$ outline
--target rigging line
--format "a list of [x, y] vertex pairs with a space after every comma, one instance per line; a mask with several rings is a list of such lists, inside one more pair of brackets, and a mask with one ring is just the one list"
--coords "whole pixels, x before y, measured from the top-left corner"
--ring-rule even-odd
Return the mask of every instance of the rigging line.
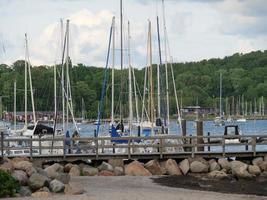
[[[106, 59], [106, 63], [104, 77], [102, 89], [101, 93], [100, 106], [98, 114], [98, 119], [96, 135], [97, 137], [99, 133], [100, 123], [100, 119], [102, 116], [102, 114], [103, 100], [105, 96], [105, 92], [107, 81], [107, 69], [109, 61], [110, 50], [111, 44], [113, 26], [113, 22], [110, 28], [109, 40], [108, 45], [108, 50]], [[113, 16], [112, 23], [114, 18]]]

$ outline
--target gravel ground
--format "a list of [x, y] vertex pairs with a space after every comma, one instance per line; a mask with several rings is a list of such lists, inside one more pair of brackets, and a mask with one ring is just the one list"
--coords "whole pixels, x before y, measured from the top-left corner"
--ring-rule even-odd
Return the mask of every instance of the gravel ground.
[[[151, 200], [208, 200], [245, 200], [249, 199], [256, 200], [267, 200], [267, 197], [261, 196], [248, 195], [226, 194], [212, 192], [192, 190], [162, 186], [158, 184], [154, 183], [152, 179], [148, 177], [131, 177], [127, 176], [115, 177], [75, 177], [71, 179], [71, 182], [83, 185], [84, 189], [86, 190], [85, 194], [73, 196], [67, 195], [55, 195], [45, 200], [73, 200], [71, 199], [80, 200]], [[27, 197], [29, 198], [10, 198], [7, 200], [24, 200], [39, 199], [37, 198]]]

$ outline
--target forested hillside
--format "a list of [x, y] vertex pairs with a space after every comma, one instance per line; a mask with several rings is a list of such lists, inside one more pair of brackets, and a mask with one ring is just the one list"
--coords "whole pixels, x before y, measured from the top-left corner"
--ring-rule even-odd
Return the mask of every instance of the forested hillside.
[[[175, 63], [173, 65], [175, 80], [180, 103], [182, 102], [183, 106], [198, 105], [206, 107], [213, 107], [214, 103], [218, 102], [219, 92], [219, 73], [222, 72], [223, 80], [223, 97], [237, 97], [243, 95], [247, 102], [267, 96], [267, 51], [257, 51], [246, 54], [237, 54], [221, 59], [215, 59], [203, 60], [199, 62]], [[87, 118], [95, 118], [97, 114], [103, 79], [104, 69], [95, 67], [78, 64], [70, 69], [72, 96], [76, 115], [79, 116], [82, 109], [82, 98], [84, 99], [86, 110]], [[10, 66], [3, 64], [0, 65], [0, 94], [2, 97], [3, 109], [9, 111], [13, 111], [13, 97], [14, 93], [13, 84], [16, 79], [17, 85], [17, 111], [24, 111], [24, 60], [18, 60]], [[53, 110], [53, 68], [50, 66], [34, 66], [32, 69], [32, 78], [36, 110], [43, 111]], [[115, 101], [119, 101], [121, 73], [123, 73], [122, 95], [123, 109], [126, 116], [127, 114], [128, 105], [127, 96], [127, 71], [115, 70]], [[110, 112], [110, 103], [111, 99], [110, 94], [111, 71], [108, 69], [108, 77], [107, 97], [104, 103], [106, 117], [108, 117]], [[170, 68], [169, 70], [170, 102], [171, 114], [175, 114], [175, 100], [174, 96]], [[144, 68], [138, 67], [140, 70], [135, 69], [136, 80], [141, 93], [143, 90]], [[154, 85], [156, 88], [156, 64], [153, 68], [154, 76]], [[60, 93], [60, 78], [58, 76], [58, 91]], [[62, 67], [58, 66], [59, 74]], [[59, 103], [61, 98], [59, 93], [58, 98]], [[161, 73], [161, 77], [164, 78], [164, 73]], [[118, 110], [118, 103], [115, 108]]]

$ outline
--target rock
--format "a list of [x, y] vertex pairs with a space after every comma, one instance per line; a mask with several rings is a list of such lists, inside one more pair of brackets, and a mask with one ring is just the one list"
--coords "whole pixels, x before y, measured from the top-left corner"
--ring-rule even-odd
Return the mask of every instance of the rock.
[[56, 179], [55, 178], [52, 182], [51, 180], [49, 187], [52, 192], [57, 193], [63, 192], [65, 188], [64, 184], [60, 181]]
[[32, 163], [28, 161], [22, 160], [23, 161], [13, 162], [14, 168], [18, 170], [22, 170], [26, 172], [28, 176], [31, 176], [32, 174], [37, 172], [35, 168], [34, 168]]
[[13, 163], [17, 163], [23, 161], [28, 161], [29, 163], [30, 159], [26, 157], [16, 157], [11, 160], [12, 162]]
[[51, 196], [51, 193], [46, 191], [39, 191], [32, 193], [32, 195], [30, 196], [37, 198], [47, 198]]
[[224, 171], [220, 171], [214, 170], [215, 171], [210, 171], [212, 172], [208, 173], [208, 177], [210, 178], [217, 179], [222, 179], [227, 177], [227, 175]]
[[74, 166], [73, 165], [72, 163], [69, 163], [65, 165], [64, 168], [64, 172], [69, 173], [70, 169]]
[[39, 191], [45, 191], [49, 192], [51, 191], [47, 188], [49, 187], [43, 187], [38, 190]]
[[255, 158], [252, 160], [252, 164], [255, 165], [259, 166], [263, 161], [263, 158], [261, 157], [256, 157], [258, 158]]
[[100, 176], [115, 176], [114, 172], [112, 172], [108, 170], [105, 170], [101, 171], [97, 174]]
[[19, 181], [20, 185], [24, 185], [23, 186], [27, 185], [28, 181], [28, 177], [26, 173], [27, 172], [25, 172], [21, 170], [14, 170], [12, 174], [13, 177], [18, 181]]
[[63, 166], [59, 165], [61, 164], [56, 163], [50, 166], [45, 168], [44, 171], [47, 173], [48, 177], [54, 179], [59, 173], [63, 173]]
[[167, 174], [172, 175], [182, 175], [182, 173], [175, 160], [171, 159], [168, 159], [165, 164], [165, 169], [166, 167]]
[[19, 194], [23, 197], [27, 196], [31, 196], [32, 194], [32, 193], [29, 187], [27, 186], [21, 186], [19, 190]]
[[10, 173], [14, 170], [14, 167], [12, 161], [9, 159], [4, 157], [2, 160], [1, 164], [0, 165], [0, 170]]
[[54, 178], [57, 180], [63, 183], [64, 184], [68, 184], [70, 180], [70, 175], [67, 173], [58, 173], [58, 175]]
[[247, 170], [248, 166], [248, 165], [240, 161], [233, 161], [230, 163], [231, 165], [232, 174], [237, 176], [239, 178], [251, 178], [254, 176], [250, 174], [249, 174]]
[[167, 170], [165, 166], [166, 166], [166, 161], [162, 161], [161, 163], [160, 161], [160, 164], [162, 171], [163, 174], [167, 174]]
[[48, 175], [46, 171], [44, 169], [37, 167], [36, 169], [37, 173], [38, 173], [44, 176], [48, 177]]
[[220, 171], [221, 167], [220, 166], [216, 161], [217, 160], [211, 159], [213, 160], [209, 160], [208, 164], [209, 162], [209, 169], [210, 173], [212, 171]]
[[72, 165], [74, 166], [70, 169], [69, 174], [71, 176], [80, 176], [81, 172], [80, 171], [80, 167], [77, 165]]
[[67, 194], [72, 195], [76, 195], [83, 194], [85, 191], [81, 185], [74, 183], [76, 184], [70, 183], [66, 185], [65, 186], [64, 193]]
[[260, 175], [261, 171], [259, 167], [260, 166], [254, 165], [249, 165], [248, 168], [248, 172], [253, 175]]
[[163, 174], [159, 163], [157, 160], [151, 160], [145, 164], [144, 167], [153, 175], [161, 175]]
[[123, 167], [116, 166], [114, 169], [114, 172], [115, 176], [123, 176], [124, 174], [124, 172]]
[[109, 158], [108, 163], [114, 167], [112, 168], [119, 167], [124, 167], [124, 164], [123, 159], [110, 159]]
[[267, 153], [264, 157], [264, 161], [267, 161]]
[[134, 161], [130, 163], [131, 164], [126, 165], [125, 170], [125, 175], [132, 176], [150, 176], [152, 175], [148, 170], [144, 168], [143, 164], [141, 164], [141, 163], [137, 161]]
[[112, 165], [108, 163], [103, 161], [102, 164], [97, 168], [101, 171], [105, 170], [112, 171], [113, 171], [113, 166]]
[[190, 171], [194, 173], [202, 173], [207, 172], [209, 171], [209, 167], [208, 165], [203, 163], [199, 161], [193, 161], [190, 165]]
[[267, 161], [264, 161], [260, 163], [259, 166], [261, 170], [261, 171], [265, 172], [263, 171], [267, 171]]
[[230, 163], [227, 159], [221, 158], [218, 160], [218, 164], [222, 167], [220, 168], [225, 169], [228, 171], [232, 168], [231, 167]]
[[179, 163], [179, 167], [184, 175], [186, 175], [188, 172], [190, 168], [189, 162], [188, 159], [185, 159]]
[[94, 176], [98, 175], [99, 170], [97, 168], [91, 167], [84, 167], [82, 170], [83, 175], [86, 176]]
[[46, 177], [40, 174], [36, 173], [35, 173], [30, 176], [28, 184], [33, 191], [35, 191], [45, 186], [49, 186], [49, 181], [48, 177]]

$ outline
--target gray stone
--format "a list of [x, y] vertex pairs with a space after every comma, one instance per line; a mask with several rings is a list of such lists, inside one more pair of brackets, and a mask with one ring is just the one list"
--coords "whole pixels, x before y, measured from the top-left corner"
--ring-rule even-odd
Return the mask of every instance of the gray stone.
[[114, 168], [117, 167], [124, 167], [124, 163], [123, 159], [110, 159], [109, 158], [108, 163], [114, 167]]
[[70, 180], [70, 175], [67, 173], [58, 173], [58, 175], [54, 178], [56, 179], [63, 183], [64, 184], [68, 184]]
[[261, 171], [259, 167], [260, 166], [254, 165], [249, 165], [248, 168], [248, 172], [253, 175], [260, 175]]
[[57, 193], [63, 192], [65, 188], [65, 185], [60, 181], [56, 179], [55, 178], [52, 182], [51, 180], [49, 187], [52, 192]]
[[31, 196], [32, 193], [29, 187], [27, 186], [21, 186], [19, 190], [19, 194], [23, 197], [27, 196]]
[[32, 163], [28, 161], [23, 160], [21, 161], [13, 162], [14, 168], [18, 170], [22, 170], [26, 172], [28, 176], [31, 176], [32, 174], [37, 172], [35, 168], [34, 168]]
[[182, 173], [175, 160], [171, 159], [168, 159], [165, 164], [165, 167], [167, 171], [167, 174], [172, 175], [182, 175]]
[[162, 170], [158, 161], [156, 160], [151, 160], [145, 164], [144, 167], [148, 170], [149, 170], [152, 175], [160, 175], [164, 174], [162, 172]]
[[25, 185], [23, 186], [27, 185], [28, 181], [28, 177], [26, 173], [27, 172], [25, 172], [21, 170], [14, 170], [12, 174], [13, 177], [18, 181], [19, 181], [20, 185]]
[[252, 160], [252, 164], [255, 165], [259, 166], [263, 161], [263, 158], [261, 157], [256, 157], [258, 158], [255, 158]]
[[179, 163], [179, 167], [184, 175], [185, 175], [189, 172], [190, 168], [189, 162], [188, 159], [185, 159]]
[[11, 160], [7, 158], [3, 158], [1, 161], [0, 168], [0, 170], [10, 173], [14, 170], [14, 168], [13, 164]]
[[115, 176], [120, 176], [124, 175], [124, 172], [123, 167], [118, 167], [118, 166], [114, 168], [114, 172]]
[[64, 193], [67, 194], [72, 195], [76, 195], [83, 194], [85, 191], [82, 186], [83, 185], [70, 183], [66, 185], [65, 186]]
[[101, 171], [105, 170], [112, 171], [113, 171], [113, 166], [112, 165], [108, 163], [103, 161], [102, 164], [97, 168]]
[[73, 165], [72, 163], [69, 163], [65, 165], [64, 168], [64, 172], [69, 173], [70, 169], [74, 166]]
[[71, 176], [80, 176], [81, 173], [80, 168], [78, 165], [72, 165], [74, 166], [70, 169], [69, 174]]
[[216, 162], [217, 161], [213, 159], [209, 161], [209, 169], [210, 173], [212, 171], [219, 171], [221, 169], [220, 165]]
[[248, 167], [248, 165], [240, 161], [233, 161], [230, 163], [231, 165], [232, 174], [237, 176], [239, 178], [251, 178], [254, 176], [247, 171]]
[[99, 168], [89, 167], [84, 167], [82, 170], [84, 176], [94, 176], [98, 175], [99, 170], [97, 169]]
[[30, 196], [37, 198], [47, 198], [51, 196], [51, 193], [46, 191], [37, 191], [31, 194], [33, 195]]
[[264, 161], [260, 163], [259, 166], [262, 172], [263, 171], [267, 171], [267, 161]]
[[132, 176], [151, 176], [152, 174], [146, 169], [145, 169], [143, 164], [137, 161], [134, 161], [129, 164], [125, 166], [125, 175]]
[[42, 175], [37, 173], [33, 173], [35, 174], [32, 174], [30, 178], [29, 177], [29, 181], [28, 184], [33, 191], [35, 191], [45, 186], [48, 186], [49, 185], [49, 181], [50, 181], [48, 178], [48, 177]]
[[47, 173], [48, 177], [54, 179], [59, 173], [63, 173], [63, 168], [64, 170], [63, 166], [59, 165], [61, 164], [56, 163], [52, 165], [44, 169], [46, 170], [43, 170]]
[[208, 165], [203, 163], [199, 161], [193, 161], [190, 165], [190, 171], [194, 173], [202, 173], [207, 172], [209, 171], [209, 167]]
[[227, 159], [223, 158], [221, 158], [218, 160], [218, 164], [222, 167], [220, 168], [225, 169], [228, 171], [232, 168], [231, 167], [230, 163]]
[[227, 175], [224, 171], [220, 171], [214, 170], [215, 171], [210, 171], [212, 172], [208, 173], [208, 177], [210, 178], [217, 179], [222, 179], [227, 177]]

